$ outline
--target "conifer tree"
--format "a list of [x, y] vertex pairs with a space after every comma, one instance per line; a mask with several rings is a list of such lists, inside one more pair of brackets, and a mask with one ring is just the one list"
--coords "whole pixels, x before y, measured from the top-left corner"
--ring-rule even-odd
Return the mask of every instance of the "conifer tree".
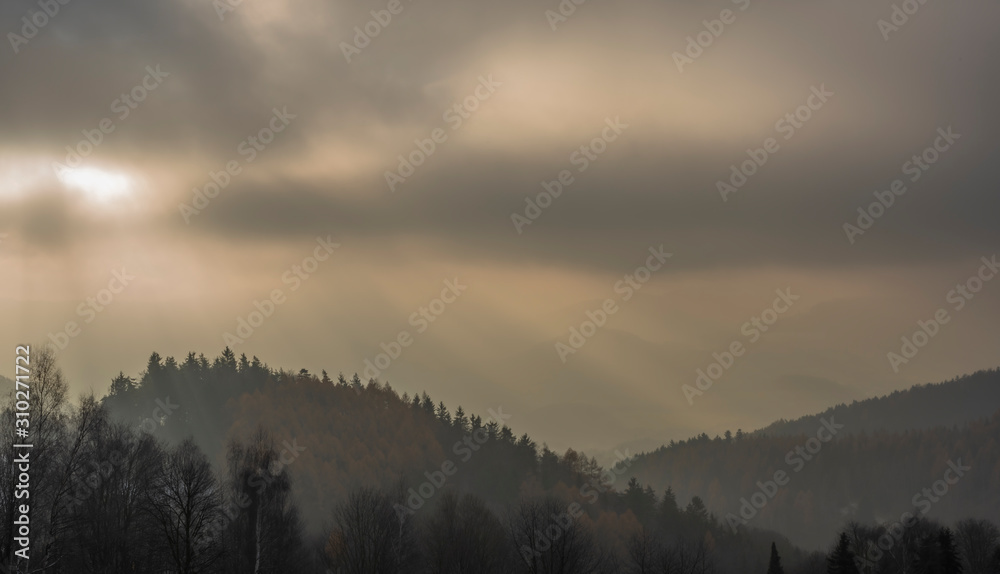
[[850, 549], [850, 543], [847, 534], [841, 532], [837, 546], [834, 551], [827, 559], [827, 574], [860, 574], [855, 563], [853, 552]]
[[961, 559], [958, 553], [952, 532], [949, 528], [943, 528], [938, 536], [938, 540], [940, 561], [940, 570], [941, 574], [962, 574], [963, 569]]
[[772, 542], [770, 559], [767, 574], [784, 574], [784, 572], [781, 564], [781, 560], [774, 542]]

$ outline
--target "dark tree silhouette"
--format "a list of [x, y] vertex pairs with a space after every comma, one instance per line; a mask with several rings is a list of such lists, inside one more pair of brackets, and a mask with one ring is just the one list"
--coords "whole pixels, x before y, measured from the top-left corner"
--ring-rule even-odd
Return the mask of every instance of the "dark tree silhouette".
[[409, 514], [403, 509], [401, 496], [391, 496], [383, 491], [368, 487], [364, 487], [351, 493], [347, 500], [336, 508], [333, 514], [333, 528], [327, 537], [325, 556], [329, 567], [338, 574], [400, 574], [407, 571], [407, 567], [415, 557], [415, 543]]
[[69, 561], [78, 572], [110, 574], [132, 572], [146, 572], [163, 564], [164, 557], [160, 551], [155, 523], [151, 517], [148, 494], [162, 467], [163, 452], [158, 442], [149, 435], [137, 432], [131, 427], [119, 422], [113, 422], [102, 426], [95, 434], [93, 448], [88, 454], [95, 463], [91, 469], [85, 469], [77, 483], [77, 499], [74, 504], [75, 526], [71, 541], [71, 554]]
[[[904, 524], [850, 524], [829, 555], [803, 552], [757, 524], [734, 533], [710, 512], [712, 497], [725, 496], [724, 480], [742, 478], [715, 461], [712, 481], [680, 480], [690, 501], [681, 511], [674, 490], [664, 482], [642, 483], [641, 473], [624, 485], [617, 464], [614, 472], [571, 448], [561, 455], [514, 431], [497, 416], [486, 418], [433, 401], [425, 392], [401, 396], [386, 383], [314, 376], [306, 370], [276, 371], [227, 349], [214, 360], [190, 352], [182, 363], [153, 353], [137, 380], [120, 372], [103, 400], [85, 396], [73, 405], [66, 397], [67, 386], [51, 352], [39, 352], [32, 380], [32, 437], [31, 494], [32, 558], [14, 571], [44, 574], [158, 574], [164, 572], [211, 574], [447, 574], [520, 572], [530, 574], [731, 574], [750, 572], [912, 574], [1000, 574], [1000, 536], [995, 525], [987, 520], [963, 520], [951, 530], [921, 516]], [[909, 463], [906, 472], [948, 464], [939, 454], [981, 444], [976, 465], [993, 461], [1000, 416], [963, 427], [878, 436], [879, 448], [904, 449], [938, 454]], [[685, 468], [701, 466], [705, 452], [737, 456], [751, 469], [784, 453], [797, 437], [778, 444], [760, 435], [738, 432], [739, 441], [701, 435], [669, 446]], [[0, 573], [11, 564], [19, 477], [10, 440], [0, 445]], [[867, 453], [873, 448], [862, 438], [844, 437], [824, 448], [822, 460]], [[821, 501], [801, 494], [772, 499], [775, 509], [787, 498], [806, 519], [825, 508]], [[995, 477], [984, 472], [948, 501], [991, 489]], [[327, 520], [326, 530], [301, 524], [294, 498]], [[0, 426], [15, 428], [14, 395], [9, 393], [0, 404]], [[276, 448], [277, 437], [310, 436], [307, 452], [286, 441]], [[812, 488], [808, 474], [824, 464], [816, 461], [794, 484]], [[862, 505], [878, 488], [865, 486], [860, 493]], [[955, 449], [940, 448], [945, 441], [955, 441]], [[624, 466], [635, 472], [634, 456]], [[221, 436], [234, 437], [225, 449]], [[652, 485], [665, 489], [658, 499]]]
[[771, 552], [767, 574], [784, 574], [784, 571], [782, 567], [781, 560], [777, 550], [776, 544], [772, 541], [771, 548]]
[[[259, 427], [246, 444], [238, 441], [231, 443], [228, 455], [229, 474], [228, 478], [229, 508], [235, 510], [235, 516], [224, 530], [228, 547], [226, 555], [227, 570], [233, 574], [247, 572], [296, 571], [304, 555], [298, 511], [291, 498], [291, 479], [268, 432]], [[210, 544], [214, 537], [210, 534], [199, 542], [202, 548]]]
[[591, 532], [569, 511], [567, 503], [553, 497], [523, 500], [508, 514], [507, 523], [508, 535], [518, 555], [516, 571], [528, 574], [559, 574], [563, 573], [586, 574], [595, 574], [601, 571], [605, 558]]
[[968, 567], [967, 574], [1000, 574], [992, 572], [990, 562], [995, 552], [1000, 551], [1000, 529], [988, 520], [967, 519], [958, 522], [955, 528], [956, 541]]
[[952, 532], [949, 528], [943, 528], [938, 535], [938, 541], [940, 556], [940, 574], [962, 574], [963, 569]]
[[212, 571], [221, 559], [221, 541], [210, 537], [210, 527], [222, 518], [220, 490], [208, 460], [191, 439], [187, 439], [168, 453], [148, 495], [150, 511], [157, 525], [158, 534], [166, 548], [166, 553], [175, 571], [181, 574], [198, 574]]
[[832, 554], [828, 557], [827, 566], [827, 574], [859, 574], [857, 566], [855, 562], [855, 557], [850, 548], [850, 541], [847, 533], [841, 533], [839, 537], [838, 542]]
[[448, 574], [459, 574], [467, 572], [476, 572], [484, 574], [500, 574], [509, 572], [512, 565], [505, 532], [501, 523], [478, 497], [470, 494], [460, 496], [449, 490], [440, 494], [435, 513], [427, 522], [424, 531], [424, 553], [427, 565], [433, 573]]

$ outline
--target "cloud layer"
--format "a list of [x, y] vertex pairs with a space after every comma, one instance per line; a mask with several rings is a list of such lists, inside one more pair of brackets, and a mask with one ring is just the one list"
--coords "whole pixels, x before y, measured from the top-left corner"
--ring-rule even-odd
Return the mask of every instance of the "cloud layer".
[[[544, 3], [517, 1], [494, 5], [452, 2], [198, 1], [147, 3], [71, 1], [30, 34], [36, 3], [16, 0], [0, 7], [2, 27], [0, 102], [0, 260], [13, 278], [0, 287], [0, 305], [13, 321], [2, 341], [48, 341], [122, 264], [135, 269], [139, 278], [60, 352], [77, 386], [102, 391], [118, 369], [138, 369], [147, 353], [215, 352], [256, 301], [283, 285], [284, 272], [309, 257], [315, 237], [334, 237], [343, 244], [238, 351], [256, 353], [276, 366], [361, 370], [439, 292], [442, 281], [459, 276], [470, 288], [380, 376], [477, 410], [510, 404], [518, 429], [538, 432], [553, 445], [602, 449], [635, 439], [662, 441], [696, 432], [753, 426], [883, 390], [994, 365], [999, 329], [986, 319], [1000, 303], [991, 283], [939, 338], [897, 374], [885, 359], [919, 320], [928, 318], [998, 245], [996, 175], [997, 96], [995, 2], [925, 3], [908, 16], [889, 2], [850, 5], [656, 2], [570, 4]], [[773, 290], [789, 287], [803, 295], [798, 304], [692, 407], [681, 390], [771, 302]], [[648, 247], [661, 245], [676, 255], [564, 364], [554, 349], [644, 261]], [[902, 195], [889, 191], [897, 178], [908, 188]], [[119, 177], [128, 193], [109, 193]]]

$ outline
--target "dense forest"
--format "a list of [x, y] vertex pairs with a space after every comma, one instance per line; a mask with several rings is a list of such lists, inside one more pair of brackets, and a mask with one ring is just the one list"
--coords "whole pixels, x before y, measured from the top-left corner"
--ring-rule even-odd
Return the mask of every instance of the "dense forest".
[[[707, 506], [722, 515], [738, 515], [743, 503], [760, 490], [757, 482], [767, 482], [778, 471], [786, 472], [790, 479], [753, 517], [753, 524], [783, 531], [798, 545], [809, 548], [824, 548], [846, 520], [879, 521], [916, 508], [947, 522], [970, 516], [1000, 520], [1000, 385], [1000, 370], [979, 372], [948, 383], [923, 386], [876, 399], [841, 406], [792, 422], [779, 422], [755, 433], [736, 432], [710, 438], [706, 434], [670, 444], [633, 458], [632, 475], [656, 487], [669, 483], [679, 496], [701, 495]], [[971, 468], [940, 500], [920, 494], [949, 471], [949, 462]], [[954, 420], [954, 404], [977, 403], [971, 412], [990, 412], [989, 416], [952, 426], [935, 425], [940, 419]], [[818, 443], [815, 454], [806, 446], [811, 437], [825, 434], [825, 421], [837, 427], [835, 440]], [[934, 415], [937, 404], [942, 405], [942, 412]], [[913, 426], [900, 426], [909, 418]]]
[[[1000, 534], [992, 521], [967, 519], [945, 526], [923, 517], [863, 523], [838, 514], [840, 525], [818, 552], [801, 551], [762, 518], [737, 527], [705, 503], [713, 488], [689, 495], [692, 485], [646, 484], [636, 472], [651, 457], [623, 457], [607, 469], [573, 449], [559, 454], [508, 427], [502, 407], [478, 415], [434, 401], [425, 393], [399, 394], [385, 382], [273, 370], [255, 358], [237, 357], [227, 349], [213, 361], [190, 353], [182, 363], [154, 353], [138, 378], [119, 373], [105, 397], [84, 396], [75, 401], [51, 351], [36, 349], [31, 362], [31, 535], [29, 561], [18, 559], [15, 525], [15, 453], [6, 441], [2, 448], [0, 511], [3, 515], [0, 563], [11, 572], [84, 573], [479, 573], [648, 574], [881, 572], [1000, 574]], [[978, 443], [997, 437], [997, 417], [959, 431], [905, 434], [934, 454], [945, 444], [997, 455]], [[766, 470], [769, 450], [764, 437], [739, 435], [716, 440], [700, 437], [667, 449], [744, 449], [750, 468]], [[823, 450], [847, 458], [865, 450], [845, 434]], [[992, 483], [985, 471], [962, 479], [984, 494]], [[884, 443], [884, 456], [912, 455], [910, 443]], [[0, 419], [14, 429], [14, 397], [7, 397]], [[734, 469], [717, 466], [717, 477], [728, 480]]]
[[835, 418], [845, 424], [844, 434], [869, 433], [880, 431], [894, 432], [966, 425], [969, 421], [992, 416], [1000, 407], [1000, 369], [990, 369], [955, 378], [950, 381], [924, 384], [851, 403], [834, 406], [821, 413], [790, 421], [781, 419], [754, 433], [770, 436], [806, 434], [816, 429], [822, 418]]

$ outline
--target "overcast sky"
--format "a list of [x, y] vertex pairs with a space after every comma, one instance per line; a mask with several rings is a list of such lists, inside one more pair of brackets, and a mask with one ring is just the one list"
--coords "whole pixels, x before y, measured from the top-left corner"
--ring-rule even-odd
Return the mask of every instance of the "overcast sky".
[[[234, 350], [281, 368], [359, 372], [403, 332], [408, 345], [379, 374], [401, 391], [427, 390], [434, 399], [481, 413], [502, 406], [514, 428], [560, 449], [572, 445], [595, 453], [621, 445], [648, 446], [697, 433], [752, 428], [859, 398], [998, 365], [1000, 282], [981, 281], [973, 299], [948, 293], [974, 276], [998, 248], [998, 21], [1000, 6], [989, 0], [913, 3], [869, 2], [655, 1], [562, 3], [536, 2], [245, 0], [235, 6], [212, 0], [71, 0], [45, 19], [34, 1], [14, 0], [0, 9], [0, 235], [2, 346], [58, 341], [60, 361], [75, 390], [103, 393], [118, 370], [137, 376], [151, 352], [182, 357], [190, 350], [216, 356], [239, 324], [278, 289], [280, 304]], [[949, 320], [904, 364], [887, 357], [941, 308]], [[683, 390], [735, 343], [743, 352], [700, 396]], [[639, 290], [617, 282], [649, 262], [656, 268]], [[763, 313], [775, 322], [756, 336], [744, 324]], [[562, 175], [558, 197], [538, 195]], [[880, 217], [859, 223], [859, 206]], [[870, 208], [878, 190], [890, 207]], [[590, 332], [587, 311], [604, 325]], [[571, 341], [571, 327], [593, 335]], [[216, 197], [195, 203], [196, 189]], [[890, 193], [897, 178], [907, 191]]]

